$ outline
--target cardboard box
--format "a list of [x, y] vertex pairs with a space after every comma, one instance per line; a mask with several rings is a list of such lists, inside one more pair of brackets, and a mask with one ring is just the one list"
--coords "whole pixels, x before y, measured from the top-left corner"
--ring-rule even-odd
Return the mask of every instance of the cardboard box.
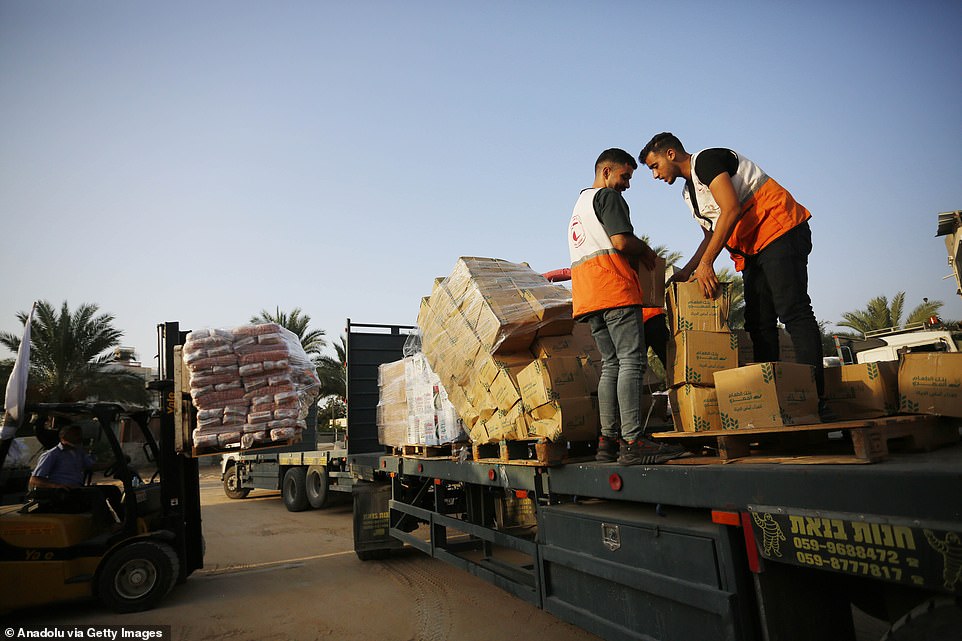
[[548, 358], [558, 356], [569, 356], [574, 357], [587, 355], [587, 351], [583, 347], [581, 342], [575, 337], [570, 334], [565, 336], [543, 337], [539, 337], [533, 344], [531, 350], [535, 357], [540, 358]]
[[669, 343], [669, 360], [671, 364], [670, 371], [669, 386], [675, 386], [687, 383], [706, 386], [714, 386], [713, 376], [714, 372], [736, 368], [738, 355], [737, 340], [733, 334], [729, 333], [702, 331], [683, 331], [676, 334]]
[[591, 441], [597, 439], [600, 430], [599, 413], [596, 397], [564, 397], [530, 410], [530, 423], [528, 429], [530, 435], [544, 437], [554, 441], [564, 440], [573, 441]]
[[689, 330], [727, 332], [729, 328], [727, 323], [730, 306], [730, 283], [722, 283], [714, 299], [706, 299], [698, 282], [689, 282], [681, 283], [675, 282], [667, 289], [667, 306], [670, 328], [672, 333]]
[[653, 269], [649, 270], [639, 260], [638, 274], [642, 291], [642, 304], [646, 307], [665, 307], [665, 301], [666, 262], [664, 258], [656, 257]]
[[582, 364], [577, 357], [557, 357], [535, 360], [518, 374], [517, 378], [524, 407], [531, 409], [562, 398], [584, 397], [590, 395]]
[[825, 392], [825, 400], [827, 405], [840, 419], [849, 420], [875, 418], [895, 414], [899, 407], [898, 384], [898, 361], [875, 362], [824, 368]]
[[684, 385], [670, 391], [669, 396], [676, 431], [697, 432], [722, 429], [716, 389], [689, 385]]
[[490, 394], [499, 410], [507, 411], [521, 401], [521, 397], [516, 380], [508, 370], [500, 370], [489, 388]]
[[408, 411], [407, 402], [400, 403], [378, 404], [376, 414], [378, 434], [378, 442], [384, 445], [395, 446], [400, 446], [407, 443]]
[[820, 422], [818, 411], [818, 400], [814, 377], [814, 369], [808, 365], [775, 362], [757, 364], [730, 370], [715, 372], [714, 377], [722, 429], [777, 427]]
[[593, 336], [588, 322], [576, 322], [571, 333], [573, 338], [586, 352], [589, 357], [593, 360], [601, 361], [601, 355]]
[[931, 352], [933, 353], [909, 353], [904, 356], [899, 367], [898, 382], [901, 412], [929, 414], [943, 416], [962, 417], [962, 353]]
[[[739, 366], [743, 366], [754, 363], [753, 346], [753, 342], [749, 333], [743, 329], [732, 330], [736, 336], [738, 343], [738, 360]], [[793, 343], [791, 337], [783, 327], [778, 327], [779, 343], [779, 355], [778, 360], [781, 362], [796, 362], [796, 355]]]
[[502, 440], [523, 439], [528, 437], [528, 419], [524, 414], [522, 405], [518, 403], [507, 411], [499, 409], [484, 421], [484, 433], [482, 443], [490, 443]]

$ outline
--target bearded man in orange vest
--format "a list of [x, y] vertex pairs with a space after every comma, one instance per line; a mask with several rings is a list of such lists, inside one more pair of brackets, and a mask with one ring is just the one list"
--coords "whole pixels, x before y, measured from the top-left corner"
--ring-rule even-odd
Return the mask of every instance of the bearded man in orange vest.
[[[818, 397], [823, 399], [824, 387], [821, 336], [808, 292], [808, 257], [812, 249], [809, 211], [795, 200], [790, 193], [750, 160], [729, 149], [712, 147], [689, 155], [680, 140], [666, 131], [654, 136], [640, 152], [639, 158], [652, 172], [653, 178], [671, 184], [680, 177], [686, 180], [683, 196], [697, 222], [703, 227], [704, 238], [692, 258], [672, 279], [677, 281], [698, 280], [706, 297], [713, 297], [719, 285], [713, 265], [722, 249], [728, 249], [738, 271], [744, 275], [745, 327], [752, 339], [754, 362], [777, 361], [779, 357], [778, 320], [784, 323], [794, 345], [797, 362], [814, 366]], [[823, 420], [830, 420], [831, 415], [821, 400], [819, 407]]]
[[601, 154], [595, 163], [595, 179], [591, 188], [582, 191], [569, 222], [568, 240], [571, 263], [573, 314], [577, 320], [589, 323], [593, 337], [602, 356], [602, 369], [598, 390], [601, 431], [596, 458], [600, 461], [629, 465], [661, 463], [683, 453], [680, 447], [651, 441], [643, 436], [640, 407], [643, 374], [647, 366], [641, 286], [637, 271], [639, 259], [651, 268], [656, 255], [650, 247], [634, 234], [628, 206], [622, 194], [628, 187], [637, 163], [629, 153], [620, 149], [608, 149]]

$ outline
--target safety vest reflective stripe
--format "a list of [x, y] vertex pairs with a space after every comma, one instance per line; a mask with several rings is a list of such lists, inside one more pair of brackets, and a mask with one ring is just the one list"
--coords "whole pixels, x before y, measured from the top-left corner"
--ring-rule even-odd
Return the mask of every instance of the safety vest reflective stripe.
[[583, 191], [576, 204], [569, 226], [568, 237], [569, 249], [572, 265], [571, 272], [573, 307], [573, 314], [576, 318], [595, 311], [642, 304], [642, 292], [637, 273], [629, 264], [625, 256], [615, 250], [606, 232], [595, 214], [593, 201], [598, 189], [592, 188]]
[[[736, 153], [738, 168], [732, 182], [740, 202], [742, 215], [725, 244], [732, 255], [736, 269], [740, 271], [744, 265], [744, 257], [757, 254], [773, 241], [788, 231], [811, 218], [810, 212], [795, 201], [791, 194], [750, 160]], [[709, 231], [713, 230], [721, 211], [708, 186], [699, 180], [695, 171], [698, 152], [691, 157], [692, 176], [691, 180], [696, 193], [697, 211], [687, 189], [683, 189], [683, 197], [699, 223]]]

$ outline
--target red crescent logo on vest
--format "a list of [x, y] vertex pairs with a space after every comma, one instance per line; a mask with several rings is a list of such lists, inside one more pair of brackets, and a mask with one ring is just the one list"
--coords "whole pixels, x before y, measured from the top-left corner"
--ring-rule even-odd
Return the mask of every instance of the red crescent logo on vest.
[[580, 247], [583, 243], [586, 236], [580, 218], [576, 216], [572, 220], [570, 228], [571, 234], [571, 241], [574, 247]]

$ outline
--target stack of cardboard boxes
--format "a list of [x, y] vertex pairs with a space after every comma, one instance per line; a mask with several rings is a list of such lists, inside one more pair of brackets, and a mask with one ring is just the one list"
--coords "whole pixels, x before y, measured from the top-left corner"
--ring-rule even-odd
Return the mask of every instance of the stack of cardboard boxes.
[[405, 445], [418, 445], [437, 446], [462, 440], [464, 436], [462, 423], [439, 378], [431, 369], [423, 353], [416, 353], [401, 360], [379, 366], [379, 401], [377, 409], [378, 440], [382, 444], [397, 447]]
[[553, 440], [592, 440], [597, 437], [598, 421], [596, 394], [601, 361], [587, 327], [572, 320], [571, 295], [567, 288], [553, 284], [527, 266], [498, 259], [461, 257], [448, 277], [436, 280], [431, 296], [422, 300], [418, 323], [422, 337], [422, 350], [460, 416], [472, 441], [482, 444], [508, 439], [543, 437]]
[[698, 282], [688, 283], [673, 283], [667, 291], [668, 318], [672, 336], [668, 349], [667, 381], [670, 388], [669, 396], [676, 427], [680, 431], [701, 431], [721, 429], [716, 391], [713, 376], [715, 372], [738, 366], [738, 340], [728, 329], [728, 316], [730, 305], [730, 295], [728, 286], [722, 286], [714, 299], [705, 299]]
[[818, 401], [812, 367], [789, 362], [794, 355], [786, 332], [781, 336], [782, 360], [770, 363], [747, 364], [751, 359], [751, 342], [740, 338], [741, 331], [730, 332], [727, 324], [730, 305], [730, 292], [724, 283], [714, 299], [705, 299], [698, 282], [672, 284], [668, 294], [669, 314], [673, 338], [669, 351], [671, 364], [669, 378], [671, 402], [677, 430], [686, 431], [702, 431], [756, 427], [774, 427], [818, 421]]

